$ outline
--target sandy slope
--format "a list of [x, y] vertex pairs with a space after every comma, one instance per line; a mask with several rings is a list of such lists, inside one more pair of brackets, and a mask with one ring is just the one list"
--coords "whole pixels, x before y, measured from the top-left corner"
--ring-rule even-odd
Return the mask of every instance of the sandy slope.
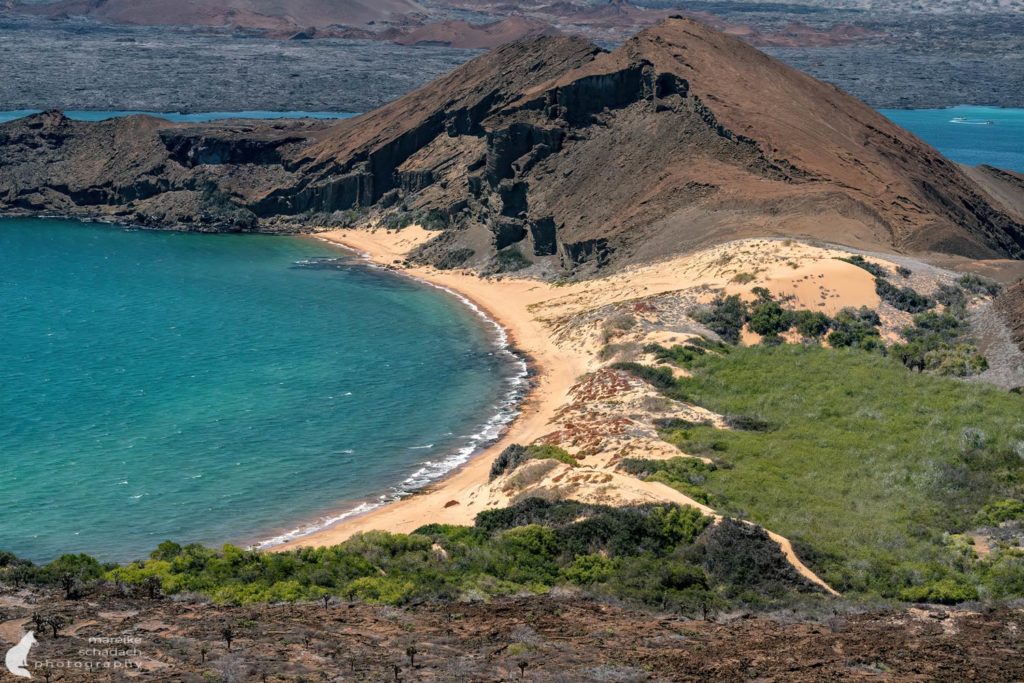
[[[780, 296], [791, 296], [795, 306], [834, 313], [844, 306], [880, 306], [872, 276], [864, 270], [835, 258], [847, 252], [778, 240], [743, 240], [597, 279], [562, 285], [515, 277], [484, 279], [472, 273], [402, 265], [407, 253], [437, 235], [416, 226], [400, 230], [338, 230], [317, 236], [359, 251], [371, 261], [446, 288], [473, 301], [506, 328], [514, 345], [532, 359], [538, 376], [520, 415], [502, 439], [445, 479], [424, 492], [278, 547], [336, 544], [359, 532], [378, 529], [407, 533], [430, 522], [470, 525], [481, 510], [509, 505], [525, 495], [548, 495], [609, 504], [672, 502], [695, 507], [717, 518], [716, 512], [661, 483], [641, 481], [616, 469], [622, 457], [666, 458], [685, 455], [659, 439], [653, 423], [658, 416], [721, 422], [721, 417], [696, 406], [666, 400], [645, 383], [607, 367], [615, 358], [599, 358], [598, 351], [609, 342], [636, 349], [652, 341], [669, 344], [702, 333], [684, 313], [719, 290], [752, 299], [751, 289], [762, 285]], [[509, 444], [552, 443], [564, 448], [579, 460], [577, 468], [548, 461], [532, 461], [489, 483], [488, 476], [493, 459]], [[770, 532], [795, 567], [810, 580], [832, 590], [798, 560], [788, 540]], [[641, 322], [634, 329], [609, 333], [607, 321], [627, 312]], [[902, 321], [892, 319], [889, 332]]]

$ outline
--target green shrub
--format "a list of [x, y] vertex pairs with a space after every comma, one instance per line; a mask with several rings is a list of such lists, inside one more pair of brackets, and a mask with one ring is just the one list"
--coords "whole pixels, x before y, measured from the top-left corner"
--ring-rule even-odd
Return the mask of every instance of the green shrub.
[[808, 590], [820, 590], [801, 576], [787, 560], [779, 547], [761, 527], [733, 519], [725, 519], [709, 529], [696, 548], [701, 565], [718, 584], [748, 593], [752, 590], [763, 595], [779, 594], [787, 589]]
[[625, 458], [617, 465], [620, 470], [648, 481], [657, 481], [676, 489], [700, 503], [710, 504], [708, 493], [703, 487], [709, 474], [717, 469], [717, 465], [706, 463], [700, 459], [689, 457], [677, 457], [666, 460], [654, 460], [634, 458]]
[[105, 571], [97, 559], [85, 554], [64, 554], [41, 568], [35, 575], [36, 579], [48, 584], [61, 586], [65, 592], [65, 597], [69, 599], [79, 596], [82, 591], [104, 577]]
[[996, 527], [1007, 521], [1024, 520], [1024, 501], [1005, 499], [992, 502], [983, 507], [979, 512], [975, 520], [977, 525], [990, 527]]
[[563, 568], [561, 574], [564, 579], [575, 585], [588, 586], [594, 584], [607, 582], [614, 576], [619, 563], [614, 559], [595, 554], [577, 556], [567, 567]]
[[909, 341], [905, 344], [893, 345], [889, 350], [891, 355], [899, 360], [908, 368], [923, 371], [930, 371], [940, 375], [965, 376], [977, 374], [987, 369], [987, 361], [973, 345], [964, 343], [956, 344], [952, 343], [966, 330], [966, 323], [948, 312], [939, 314], [932, 311], [915, 315], [914, 319], [915, 325], [904, 329], [903, 336]]
[[675, 388], [677, 383], [675, 377], [670, 369], [665, 367], [655, 367], [644, 365], [637, 363], [616, 363], [611, 366], [614, 369], [620, 370], [649, 383], [657, 389], [665, 390]]
[[666, 348], [660, 345], [654, 344], [650, 344], [644, 348], [644, 352], [653, 354], [656, 361], [664, 363], [670, 363], [680, 367], [684, 367], [695, 358], [708, 352], [703, 348], [696, 346], [687, 346], [675, 345], [670, 348]]
[[752, 331], [760, 335], [769, 337], [778, 335], [788, 330], [793, 325], [793, 317], [791, 313], [783, 308], [779, 303], [773, 300], [766, 300], [753, 305], [749, 318], [749, 326]]
[[964, 377], [979, 374], [988, 369], [988, 363], [985, 357], [979, 353], [973, 344], [957, 344], [955, 345], [943, 345], [929, 351], [924, 356], [924, 365], [925, 369], [944, 376]]
[[958, 284], [964, 289], [978, 295], [995, 296], [999, 294], [1002, 290], [1002, 286], [998, 283], [990, 279], [974, 274], [965, 274], [959, 278]]
[[537, 444], [527, 447], [528, 456], [537, 459], [551, 459], [574, 467], [578, 466], [578, 462], [576, 458], [569, 454], [566, 450], [554, 445], [546, 445]]
[[692, 317], [720, 336], [723, 340], [732, 344], [737, 344], [740, 339], [741, 330], [746, 322], [748, 313], [747, 306], [737, 294], [728, 296], [718, 295], [710, 305], [699, 308], [692, 312]]
[[898, 287], [883, 278], [875, 278], [876, 291], [882, 300], [899, 310], [911, 313], [919, 313], [935, 306], [934, 301], [908, 287]]
[[731, 347], [720, 341], [713, 341], [703, 337], [695, 337], [687, 341], [687, 345], [709, 351], [720, 353], [728, 353]]
[[425, 229], [434, 231], [443, 230], [448, 224], [447, 214], [441, 210], [433, 209], [428, 211], [422, 210], [404, 211], [400, 210], [387, 216], [382, 220], [382, 224], [389, 229], [402, 229], [414, 224], [419, 224]]
[[746, 415], [728, 415], [724, 417], [726, 425], [732, 429], [747, 431], [770, 431], [772, 427], [771, 423], [759, 417]]
[[911, 602], [925, 603], [954, 604], [978, 599], [978, 593], [975, 587], [968, 582], [963, 576], [951, 576], [931, 581], [922, 585], [904, 588], [900, 593], [900, 599]]
[[515, 246], [511, 246], [499, 251], [495, 255], [489, 272], [497, 273], [514, 272], [532, 266], [532, 262]]
[[807, 310], [798, 310], [793, 313], [793, 324], [800, 335], [807, 339], [819, 339], [829, 332], [833, 321], [824, 313]]
[[963, 290], [956, 284], [951, 285], [941, 284], [935, 294], [935, 300], [946, 308], [946, 312], [957, 318], [961, 318], [965, 317], [968, 303], [967, 298]]
[[609, 591], [626, 599], [663, 610], [672, 610], [690, 614], [699, 613], [706, 609], [706, 605], [716, 603], [716, 598], [709, 588], [705, 571], [682, 558], [656, 558], [652, 556], [642, 556], [625, 560], [620, 570], [609, 582]]
[[861, 309], [845, 308], [838, 313], [832, 323], [832, 331], [826, 339], [833, 348], [845, 348], [849, 347], [867, 350], [884, 350], [884, 346], [877, 328], [880, 324], [880, 319], [877, 313], [863, 306]]
[[880, 265], [866, 260], [862, 255], [853, 255], [852, 256], [838, 259], [859, 267], [867, 271], [877, 278], [884, 278], [888, 276], [888, 271]]
[[488, 480], [492, 481], [506, 472], [513, 470], [523, 462], [531, 457], [527, 448], [518, 444], [511, 444], [501, 452], [492, 464]]
[[948, 313], [937, 313], [932, 311], [918, 314], [914, 316], [914, 326], [903, 329], [903, 336], [911, 341], [933, 336], [944, 342], [951, 342], [961, 335], [965, 330], [966, 324], [956, 317]]
[[653, 423], [658, 430], [665, 431], [673, 431], [689, 429], [704, 423], [698, 423], [679, 418], [671, 417], [673, 418], [657, 418], [653, 420]]

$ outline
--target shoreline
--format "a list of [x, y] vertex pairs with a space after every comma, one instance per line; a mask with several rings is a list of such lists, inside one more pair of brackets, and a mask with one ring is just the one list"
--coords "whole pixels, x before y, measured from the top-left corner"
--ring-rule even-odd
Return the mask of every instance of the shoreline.
[[479, 486], [487, 482], [491, 463], [511, 443], [530, 443], [547, 432], [550, 420], [566, 398], [577, 377], [586, 370], [587, 357], [579, 353], [569, 353], [553, 344], [543, 324], [530, 313], [529, 306], [551, 297], [551, 285], [540, 281], [517, 278], [487, 279], [461, 271], [443, 271], [421, 266], [394, 268], [410, 250], [435, 234], [411, 226], [398, 231], [345, 229], [307, 235], [356, 253], [371, 263], [448, 292], [494, 325], [505, 350], [523, 361], [527, 372], [533, 374], [512, 419], [495, 440], [434, 481], [404, 497], [389, 501], [367, 510], [360, 510], [361, 505], [338, 515], [340, 519], [323, 527], [280, 543], [269, 545], [264, 541], [253, 546], [274, 552], [309, 546], [335, 545], [360, 532], [372, 530], [406, 533], [429, 523], [471, 525], [477, 513], [488, 507], [486, 501], [477, 499]]
[[499, 441], [519, 417], [523, 405], [531, 391], [531, 375], [536, 369], [529, 356], [520, 352], [510, 343], [508, 331], [487, 311], [481, 308], [477, 303], [451, 288], [387, 267], [373, 261], [367, 253], [353, 248], [334, 240], [321, 238], [317, 234], [305, 235], [319, 240], [368, 262], [369, 267], [385, 270], [396, 276], [407, 277], [420, 285], [440, 290], [470, 310], [493, 338], [495, 353], [504, 355], [512, 371], [501, 380], [510, 385], [495, 406], [496, 412], [487, 414], [486, 419], [469, 438], [467, 443], [445, 452], [438, 461], [430, 460], [419, 463], [418, 469], [401, 481], [377, 494], [348, 501], [348, 507], [340, 507], [286, 531], [281, 531], [270, 537], [260, 537], [245, 546], [249, 549], [273, 550], [284, 544], [299, 543], [304, 539], [342, 524], [347, 521], [433, 490], [436, 486]]

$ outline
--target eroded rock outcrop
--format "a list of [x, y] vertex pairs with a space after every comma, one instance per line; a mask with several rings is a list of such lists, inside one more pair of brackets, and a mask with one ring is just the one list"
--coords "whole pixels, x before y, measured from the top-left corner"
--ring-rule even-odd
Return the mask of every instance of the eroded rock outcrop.
[[1004, 194], [1018, 192], [1005, 182], [995, 191], [862, 103], [767, 56], [745, 44], [691, 20], [673, 18], [607, 53], [579, 38], [546, 37], [505, 46], [370, 114], [340, 122], [276, 122], [188, 126], [139, 117], [96, 124], [74, 123], [53, 112], [0, 127], [0, 209], [104, 217], [155, 226], [203, 229], [297, 230], [404, 212], [411, 218], [426, 216], [447, 231], [444, 239], [419, 257], [436, 261], [454, 253], [475, 255], [468, 265], [485, 266], [495, 251], [517, 249], [525, 258], [568, 270], [643, 261], [715, 241], [758, 235], [791, 235], [886, 250], [940, 251], [975, 257], [1024, 257], [1024, 226]]

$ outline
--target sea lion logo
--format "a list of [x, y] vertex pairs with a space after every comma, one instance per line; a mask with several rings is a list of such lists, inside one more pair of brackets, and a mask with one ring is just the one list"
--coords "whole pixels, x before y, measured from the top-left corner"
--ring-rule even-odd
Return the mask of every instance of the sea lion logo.
[[31, 673], [26, 669], [29, 651], [37, 641], [32, 631], [29, 631], [21, 640], [18, 644], [13, 647], [6, 653], [5, 662], [8, 671], [15, 676], [25, 678], [32, 678]]

